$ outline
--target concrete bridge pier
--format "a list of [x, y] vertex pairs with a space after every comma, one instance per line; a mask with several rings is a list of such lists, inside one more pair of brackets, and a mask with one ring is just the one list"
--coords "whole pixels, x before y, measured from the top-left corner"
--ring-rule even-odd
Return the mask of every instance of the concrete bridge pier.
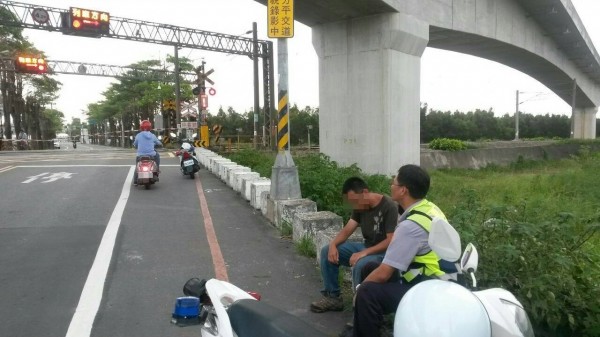
[[420, 158], [420, 77], [421, 57], [429, 41], [429, 24], [412, 16], [396, 13], [388, 13], [313, 26], [313, 44], [319, 59], [320, 107], [320, 144], [322, 152], [341, 164], [348, 165], [355, 163], [365, 171], [369, 173], [394, 174], [402, 164], [419, 164]]
[[598, 107], [590, 107], [588, 108], [579, 108], [575, 109], [574, 114], [574, 137], [572, 138], [579, 139], [596, 139], [596, 116], [598, 111]]

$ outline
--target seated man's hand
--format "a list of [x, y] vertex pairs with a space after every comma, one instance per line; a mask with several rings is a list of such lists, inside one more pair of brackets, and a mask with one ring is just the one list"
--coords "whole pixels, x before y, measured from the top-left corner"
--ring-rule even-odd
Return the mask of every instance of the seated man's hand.
[[349, 262], [350, 266], [354, 266], [359, 260], [368, 255], [363, 251], [355, 253], [354, 252], [350, 258]]
[[339, 253], [337, 247], [334, 245], [330, 245], [328, 255], [328, 260], [330, 263], [337, 264], [339, 263]]

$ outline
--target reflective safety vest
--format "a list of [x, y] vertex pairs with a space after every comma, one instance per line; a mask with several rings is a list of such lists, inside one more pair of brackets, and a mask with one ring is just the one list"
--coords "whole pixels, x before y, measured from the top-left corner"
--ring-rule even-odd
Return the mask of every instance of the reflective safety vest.
[[[409, 266], [409, 270], [403, 273], [403, 279], [409, 282], [413, 281], [417, 276], [422, 275], [429, 277], [439, 277], [445, 274], [441, 269], [439, 263], [440, 258], [435, 252], [430, 249], [427, 253], [420, 255], [416, 255]], [[406, 219], [415, 223], [424, 229], [428, 234], [430, 231], [433, 216], [446, 220], [446, 218], [442, 211], [433, 203], [425, 199], [423, 199], [414, 207], [410, 210]]]

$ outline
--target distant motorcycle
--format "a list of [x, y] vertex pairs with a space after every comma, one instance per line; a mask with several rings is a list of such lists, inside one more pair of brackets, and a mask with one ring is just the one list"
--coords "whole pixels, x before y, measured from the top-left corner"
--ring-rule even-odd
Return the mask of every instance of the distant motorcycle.
[[136, 166], [137, 176], [137, 185], [144, 185], [145, 189], [150, 189], [151, 185], [159, 181], [158, 176], [159, 174], [157, 164], [151, 156], [142, 156]]
[[183, 142], [180, 149], [175, 153], [180, 159], [180, 169], [183, 175], [189, 175], [191, 179], [195, 179], [195, 173], [197, 173], [200, 169], [199, 161], [196, 157], [195, 152], [193, 146], [187, 142]]
[[73, 141], [73, 149], [76, 149], [77, 148], [76, 141]]

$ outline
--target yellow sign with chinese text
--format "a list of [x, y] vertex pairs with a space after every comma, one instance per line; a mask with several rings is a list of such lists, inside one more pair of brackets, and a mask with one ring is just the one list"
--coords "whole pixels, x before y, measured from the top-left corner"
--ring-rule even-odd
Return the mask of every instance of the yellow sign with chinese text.
[[292, 38], [294, 35], [294, 0], [267, 0], [268, 20], [268, 38]]

